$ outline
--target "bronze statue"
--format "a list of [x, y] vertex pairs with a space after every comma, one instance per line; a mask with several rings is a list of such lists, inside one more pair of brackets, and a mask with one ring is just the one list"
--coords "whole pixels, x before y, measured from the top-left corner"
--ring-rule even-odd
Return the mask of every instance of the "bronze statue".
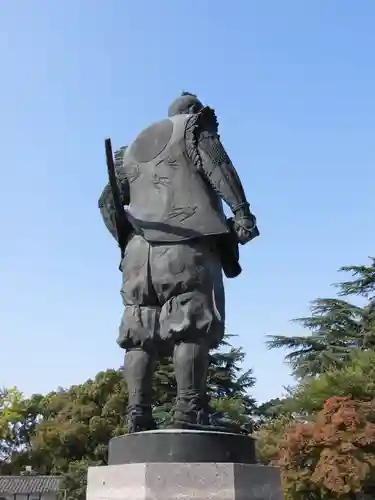
[[[153, 429], [151, 390], [155, 360], [162, 345], [173, 343], [173, 359], [177, 388], [177, 398], [172, 417], [173, 428], [201, 428], [210, 423], [205, 402], [207, 369], [210, 349], [216, 347], [224, 336], [225, 307], [222, 271], [229, 277], [236, 277], [241, 271], [238, 260], [238, 243], [245, 244], [259, 235], [255, 217], [251, 212], [240, 180], [220, 140], [216, 116], [211, 108], [203, 106], [194, 94], [184, 93], [169, 106], [168, 117], [144, 129], [131, 144], [115, 153], [115, 164], [111, 166], [112, 154], [107, 141], [107, 157], [110, 179], [99, 200], [99, 206], [105, 225], [120, 245], [122, 253], [120, 268], [123, 276], [122, 293], [124, 311], [117, 343], [126, 350], [124, 370], [129, 394], [128, 419], [130, 432]], [[235, 218], [227, 220], [222, 207], [222, 199], [231, 209]]]

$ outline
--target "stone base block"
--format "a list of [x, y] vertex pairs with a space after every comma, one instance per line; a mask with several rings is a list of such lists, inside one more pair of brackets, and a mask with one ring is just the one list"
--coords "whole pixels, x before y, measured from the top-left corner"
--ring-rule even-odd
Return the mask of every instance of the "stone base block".
[[109, 443], [108, 458], [108, 465], [143, 463], [201, 463], [205, 462], [214, 463], [233, 463], [256, 464], [254, 439], [247, 435], [197, 430], [183, 430], [179, 429], [169, 430], [163, 429], [129, 434], [112, 438]]
[[282, 500], [283, 496], [281, 488], [280, 474], [278, 468], [251, 464], [213, 463], [168, 463], [126, 464], [96, 467], [89, 468], [88, 475], [87, 500], [253, 500]]

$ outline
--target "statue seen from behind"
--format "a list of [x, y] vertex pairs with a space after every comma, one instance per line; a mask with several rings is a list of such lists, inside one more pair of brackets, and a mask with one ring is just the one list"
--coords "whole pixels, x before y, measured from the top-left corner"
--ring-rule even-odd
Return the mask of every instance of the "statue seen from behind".
[[[224, 336], [225, 312], [223, 272], [229, 277], [236, 277], [241, 271], [238, 260], [238, 244], [245, 244], [259, 235], [255, 218], [251, 211], [238, 175], [220, 140], [217, 120], [213, 109], [204, 106], [195, 95], [184, 93], [170, 105], [167, 117], [143, 130], [129, 146], [116, 152], [114, 165], [108, 142], [107, 159], [111, 178], [99, 199], [99, 207], [105, 225], [121, 247], [122, 295], [124, 310], [117, 343], [126, 351], [124, 369], [129, 394], [128, 409], [129, 432], [137, 432], [156, 428], [152, 413], [152, 378], [158, 354], [166, 346], [173, 346], [173, 361], [177, 386], [177, 397], [172, 416], [172, 427], [198, 430], [212, 423], [206, 397], [206, 385], [209, 350], [217, 346]], [[223, 211], [222, 200], [228, 205], [234, 214], [228, 221]]]

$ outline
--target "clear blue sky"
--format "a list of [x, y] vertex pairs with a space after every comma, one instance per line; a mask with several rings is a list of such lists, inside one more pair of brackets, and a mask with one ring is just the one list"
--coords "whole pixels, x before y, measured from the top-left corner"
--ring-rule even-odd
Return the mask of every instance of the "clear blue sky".
[[102, 139], [110, 134], [115, 148], [128, 143], [142, 127], [165, 116], [168, 104], [182, 90], [192, 91], [218, 111], [222, 139], [244, 182], [249, 200], [258, 219], [262, 237], [242, 249], [243, 276], [227, 283], [228, 332], [237, 334], [247, 353], [246, 367], [254, 367], [257, 383], [255, 394], [259, 401], [278, 396], [291, 380], [281, 352], [268, 352], [264, 343], [266, 333], [298, 333], [288, 320], [306, 313], [310, 299], [332, 293], [329, 284], [339, 279], [335, 269], [344, 264], [361, 263], [374, 253], [375, 173], [375, 4], [374, 0], [305, 0], [181, 1], [3, 0], [0, 15], [0, 191], [0, 256], [0, 385], [17, 385], [24, 393], [41, 392], [83, 381], [100, 370], [121, 365], [123, 354], [115, 343], [122, 307], [119, 291], [118, 250], [100, 220], [96, 201], [107, 179]]

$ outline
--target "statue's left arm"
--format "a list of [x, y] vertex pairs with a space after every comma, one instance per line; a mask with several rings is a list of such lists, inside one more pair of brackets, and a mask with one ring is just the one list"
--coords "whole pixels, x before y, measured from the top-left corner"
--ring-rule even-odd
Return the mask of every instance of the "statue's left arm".
[[[118, 237], [116, 227], [116, 213], [112, 191], [109, 182], [105, 187], [99, 199], [98, 204], [103, 221], [108, 230], [118, 242]], [[117, 184], [120, 196], [120, 201], [123, 206], [129, 205], [130, 201], [130, 195], [129, 184], [122, 162], [124, 153], [126, 148], [124, 147], [115, 153], [115, 168], [117, 180]]]

